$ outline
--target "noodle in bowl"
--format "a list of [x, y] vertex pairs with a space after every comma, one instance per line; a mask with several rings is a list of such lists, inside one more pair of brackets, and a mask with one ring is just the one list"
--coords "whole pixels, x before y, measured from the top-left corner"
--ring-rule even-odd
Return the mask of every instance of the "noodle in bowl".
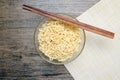
[[59, 21], [53, 20], [46, 18], [38, 25], [38, 26], [35, 31], [35, 36], [34, 34], [35, 42], [35, 46], [38, 52], [43, 59], [51, 63], [56, 64], [64, 64], [70, 62], [75, 59], [75, 58], [79, 56], [79, 55], [82, 51], [84, 47], [85, 43], [85, 34], [84, 30], [81, 29], [75, 26], [64, 23]]

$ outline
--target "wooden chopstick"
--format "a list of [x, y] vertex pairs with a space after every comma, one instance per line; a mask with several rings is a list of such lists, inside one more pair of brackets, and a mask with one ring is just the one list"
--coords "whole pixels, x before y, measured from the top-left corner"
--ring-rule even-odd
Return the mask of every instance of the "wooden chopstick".
[[54, 13], [49, 12], [36, 8], [26, 5], [23, 5], [23, 9], [30, 11], [37, 14], [42, 15], [46, 17], [48, 17], [52, 19], [56, 20], [69, 24], [73, 25], [85, 30], [98, 34], [112, 39], [114, 38], [114, 33], [100, 28], [94, 26], [84, 23], [78, 21], [65, 17], [62, 16]]

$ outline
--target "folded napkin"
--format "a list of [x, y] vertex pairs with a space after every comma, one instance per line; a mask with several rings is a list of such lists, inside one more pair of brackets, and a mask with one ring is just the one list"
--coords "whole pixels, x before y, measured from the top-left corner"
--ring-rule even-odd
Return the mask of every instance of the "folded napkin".
[[71, 74], [75, 80], [120, 80], [120, 0], [103, 0], [99, 2], [94, 6], [80, 16], [77, 17], [77, 20], [99, 27], [113, 32], [115, 33], [115, 37], [114, 39], [110, 39], [93, 33], [89, 32], [86, 31], [86, 43], [83, 51], [79, 57], [70, 63], [65, 65], [65, 66]]

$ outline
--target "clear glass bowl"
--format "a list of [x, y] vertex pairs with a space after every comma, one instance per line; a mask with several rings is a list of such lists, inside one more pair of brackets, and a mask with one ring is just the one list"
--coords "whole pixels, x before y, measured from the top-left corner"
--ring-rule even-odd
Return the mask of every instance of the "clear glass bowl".
[[[80, 29], [80, 35], [81, 33], [80, 38], [81, 41], [80, 44], [78, 48], [78, 51], [73, 54], [73, 56], [65, 61], [61, 62], [56, 60], [51, 61], [51, 59], [50, 61], [48, 57], [43, 54], [45, 53], [42, 53], [39, 49], [40, 43], [39, 45], [38, 37], [39, 29], [43, 27], [41, 26], [47, 21], [51, 20], [51, 19], [44, 17], [45, 18], [41, 21], [40, 22], [36, 28], [35, 27], [34, 37], [34, 41], [35, 47], [40, 56], [46, 61], [53, 64], [65, 64], [70, 62], [77, 58], [81, 53], [85, 45], [86, 38], [85, 33], [86, 32], [82, 29]], [[60, 14], [60, 15], [68, 17], [74, 19], [74, 18], [65, 14]]]

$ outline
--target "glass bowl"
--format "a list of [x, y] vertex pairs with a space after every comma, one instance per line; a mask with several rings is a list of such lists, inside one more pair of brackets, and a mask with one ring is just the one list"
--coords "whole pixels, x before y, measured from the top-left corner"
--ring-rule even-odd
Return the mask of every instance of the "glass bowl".
[[[35, 27], [34, 36], [34, 41], [35, 47], [37, 51], [42, 58], [43, 59], [48, 62], [54, 64], [65, 64], [70, 62], [77, 58], [81, 53], [85, 45], [86, 38], [85, 33], [86, 32], [82, 29], [80, 29], [80, 35], [81, 33], [80, 38], [80, 42], [81, 40], [79, 47], [78, 46], [78, 51], [75, 52], [72, 56], [72, 57], [66, 60], [61, 62], [62, 61], [52, 60], [52, 61], [45, 55], [43, 54], [45, 53], [41, 53], [43, 52], [39, 50], [39, 46], [40, 46], [38, 39], [38, 33], [40, 32], [39, 29], [43, 27], [41, 26], [47, 21], [52, 20], [50, 19], [45, 17], [41, 20], [43, 21], [40, 21], [40, 22], [36, 28]], [[68, 17], [74, 19], [74, 18], [66, 14], [60, 14], [60, 15]]]

